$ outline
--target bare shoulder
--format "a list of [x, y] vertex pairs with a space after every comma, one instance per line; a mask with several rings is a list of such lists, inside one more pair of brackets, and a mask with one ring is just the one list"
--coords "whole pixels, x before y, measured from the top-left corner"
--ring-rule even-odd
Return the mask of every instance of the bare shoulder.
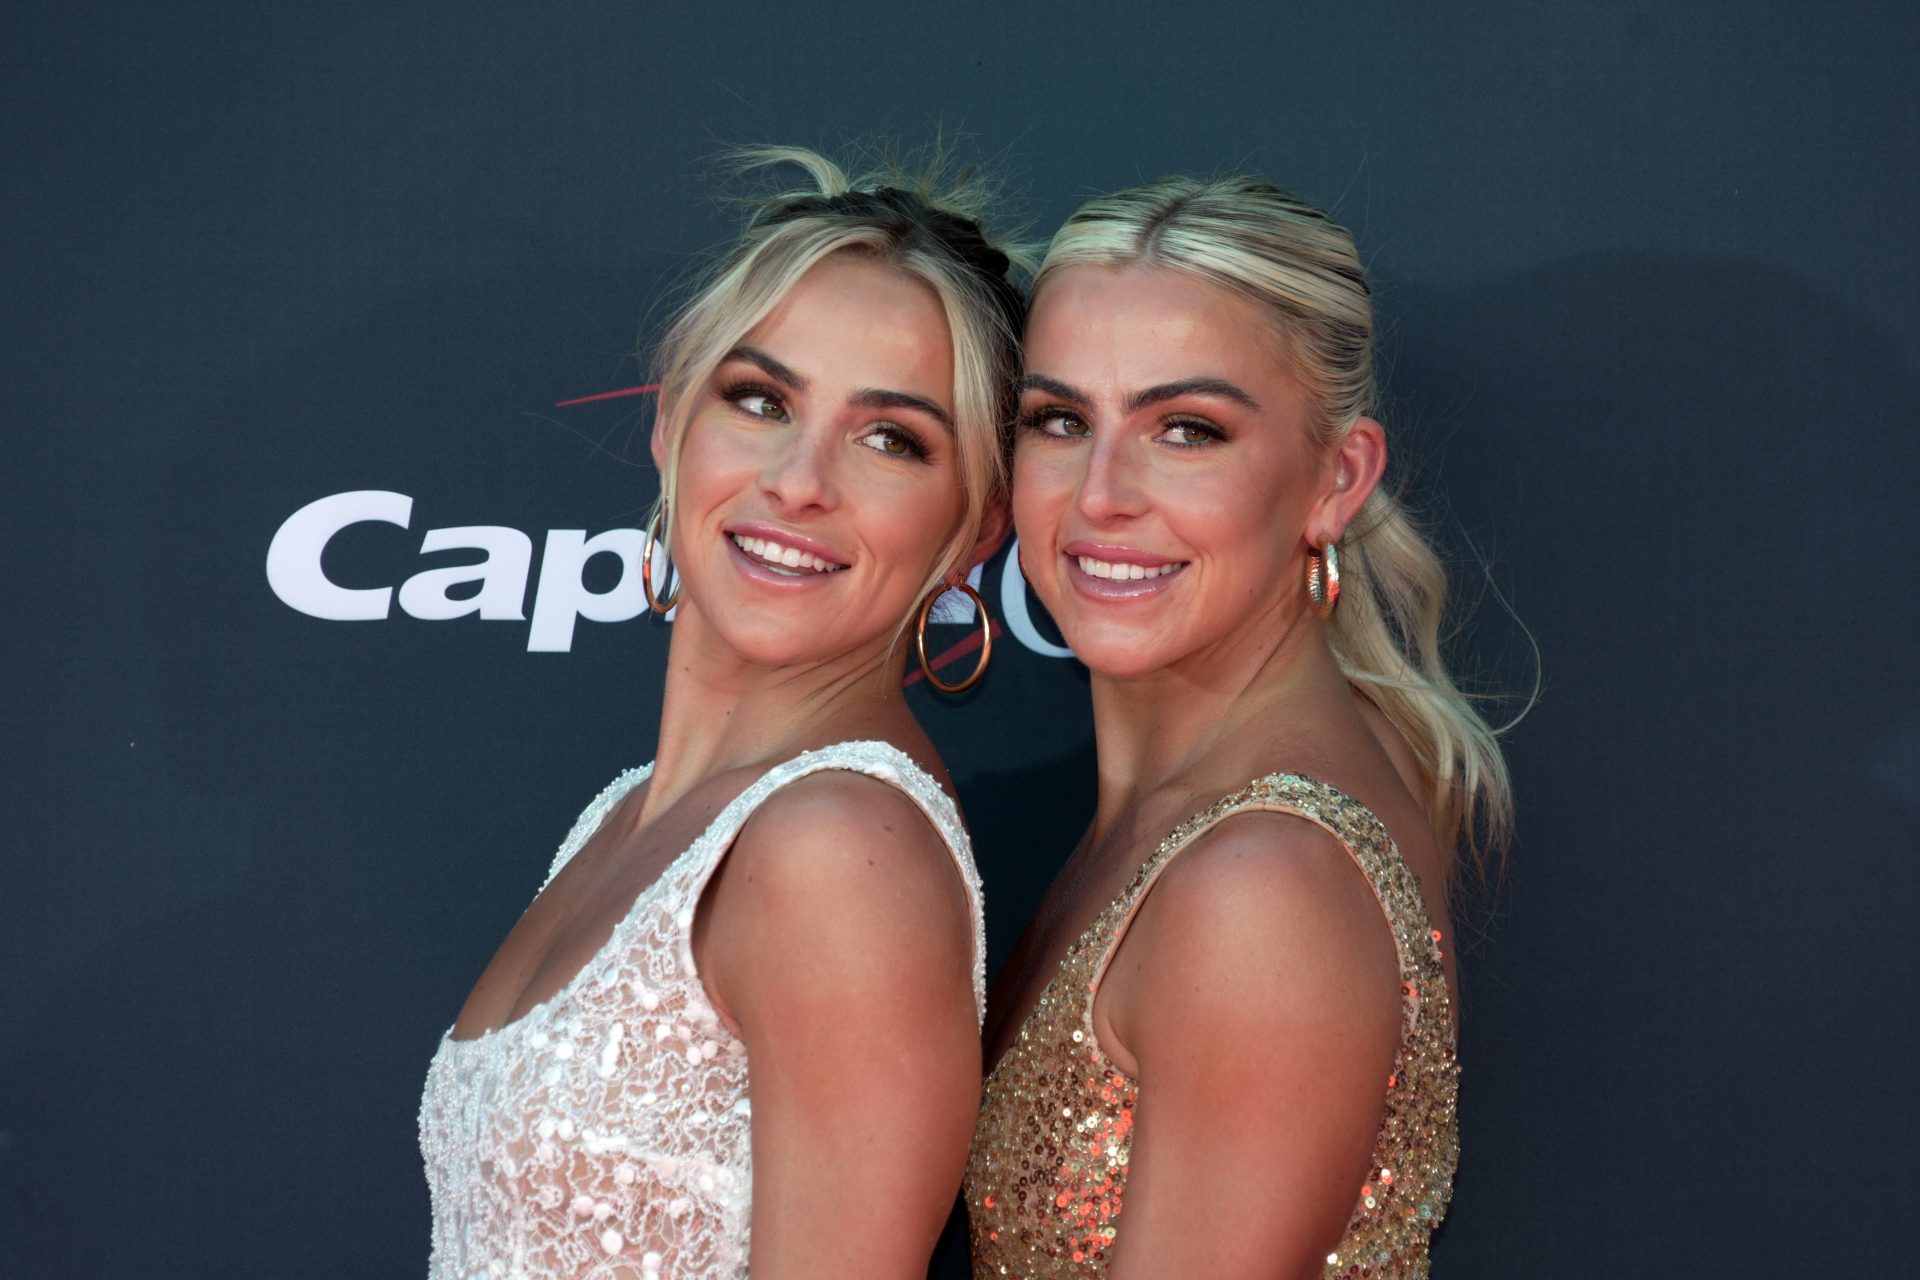
[[1141, 924], [1152, 915], [1184, 930], [1253, 932], [1267, 946], [1289, 946], [1288, 937], [1324, 942], [1328, 934], [1355, 930], [1392, 941], [1371, 888], [1346, 847], [1323, 827], [1295, 815], [1254, 811], [1232, 815], [1200, 835], [1175, 857], [1142, 907]]
[[696, 953], [718, 1007], [745, 1023], [757, 1016], [788, 1018], [822, 1010], [856, 1002], [868, 1010], [925, 1002], [927, 992], [955, 985], [962, 1010], [971, 1018], [972, 927], [965, 887], [944, 841], [914, 800], [884, 781], [848, 771], [824, 771], [795, 781], [769, 797], [745, 824], [707, 892], [696, 929]]
[[1114, 1061], [1140, 1085], [1128, 1189], [1129, 1236], [1121, 1236], [1114, 1274], [1313, 1275], [1349, 1215], [1382, 1119], [1383, 1097], [1401, 1037], [1401, 997], [1393, 937], [1366, 878], [1340, 840], [1307, 819], [1284, 813], [1238, 813], [1203, 833], [1177, 855], [1148, 895], [1114, 959], [1110, 1026], [1095, 1026]]
[[1144, 1048], [1148, 1028], [1179, 1028], [1179, 1035], [1193, 1035], [1204, 1024], [1207, 1036], [1285, 1037], [1304, 1026], [1343, 1025], [1367, 1040], [1397, 1040], [1399, 1011], [1398, 962], [1392, 935], [1370, 886], [1344, 845], [1321, 826], [1293, 815], [1252, 811], [1228, 817], [1177, 854], [1143, 903], [1111, 970], [1111, 1021], [1120, 1043]]
[[[959, 1181], [977, 1108], [980, 1073], [977, 1009], [973, 983], [973, 933], [964, 884], [939, 833], [911, 797], [881, 779], [836, 769], [799, 778], [767, 798], [740, 832], [708, 895], [709, 946], [698, 960], [717, 1009], [736, 1026], [752, 1060], [753, 1274], [903, 1276], [928, 1256]], [[823, 1233], [823, 1224], [838, 1221], [849, 1229]]]
[[912, 892], [916, 886], [939, 887], [954, 877], [953, 860], [943, 839], [916, 802], [894, 785], [862, 773], [828, 769], [796, 780], [769, 796], [741, 829], [730, 857], [737, 869], [774, 877], [788, 889], [814, 898], [872, 890], [890, 893]]

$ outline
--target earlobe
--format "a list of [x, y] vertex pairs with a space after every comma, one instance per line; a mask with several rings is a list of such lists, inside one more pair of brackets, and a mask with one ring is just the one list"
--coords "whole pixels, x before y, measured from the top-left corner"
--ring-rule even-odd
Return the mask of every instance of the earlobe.
[[650, 432], [650, 454], [663, 479], [666, 469], [666, 458], [665, 435], [662, 423], [664, 415], [661, 408], [657, 406], [655, 420]]
[[1383, 429], [1376, 420], [1364, 417], [1357, 420], [1335, 452], [1335, 479], [1332, 491], [1325, 500], [1321, 521], [1326, 531], [1325, 541], [1337, 541], [1349, 523], [1376, 488], [1384, 471], [1387, 455]]
[[983, 513], [979, 535], [965, 562], [968, 568], [983, 563], [992, 557], [1006, 541], [1012, 530], [1010, 501], [1004, 493], [989, 500]]

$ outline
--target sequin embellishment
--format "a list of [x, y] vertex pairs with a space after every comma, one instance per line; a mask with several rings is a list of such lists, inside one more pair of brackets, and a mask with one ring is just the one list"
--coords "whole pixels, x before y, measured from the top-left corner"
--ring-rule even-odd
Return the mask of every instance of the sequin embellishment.
[[1458, 1074], [1449, 997], [1436, 930], [1431, 930], [1418, 883], [1374, 813], [1344, 794], [1309, 777], [1281, 774], [1259, 779], [1177, 826], [1145, 861], [1119, 896], [1073, 944], [1012, 1045], [987, 1079], [965, 1183], [975, 1280], [1044, 1280], [1103, 1276], [1120, 1226], [1138, 1087], [1099, 1048], [1092, 1026], [1092, 997], [1139, 899], [1182, 847], [1226, 816], [1251, 809], [1293, 813], [1321, 825], [1345, 845], [1376, 894], [1395, 939], [1404, 994], [1402, 1040], [1384, 1095], [1371, 1166], [1358, 1188], [1355, 1209], [1323, 1272], [1324, 1277], [1427, 1277], [1428, 1239], [1446, 1210], [1458, 1154], [1456, 1103]]
[[[634, 903], [601, 950], [564, 987], [520, 1018], [473, 1040], [443, 1039], [430, 1066], [419, 1112], [420, 1140], [433, 1207], [431, 1280], [742, 1280], [749, 1257], [752, 1178], [747, 1046], [729, 1033], [709, 1001], [693, 960], [690, 925], [701, 891], [748, 817], [775, 790], [820, 769], [854, 770], [896, 785], [918, 804], [948, 846], [963, 876], [972, 916], [976, 1010], [982, 1005], [984, 952], [978, 876], [957, 810], [938, 784], [889, 743], [848, 742], [804, 754], [771, 769], [739, 795]], [[623, 774], [584, 811], [553, 863], [550, 882], [622, 798], [648, 776], [651, 766]]]

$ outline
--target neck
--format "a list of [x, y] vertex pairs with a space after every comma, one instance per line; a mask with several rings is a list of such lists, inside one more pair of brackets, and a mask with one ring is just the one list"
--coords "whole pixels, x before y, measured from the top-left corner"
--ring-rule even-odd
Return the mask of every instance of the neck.
[[1233, 775], [1258, 771], [1259, 746], [1315, 699], [1335, 694], [1344, 698], [1347, 684], [1317, 619], [1302, 611], [1289, 616], [1263, 615], [1232, 636], [1150, 672], [1124, 679], [1093, 673], [1091, 680], [1100, 793], [1092, 833], [1097, 839], [1156, 789], [1189, 775], [1205, 775], [1204, 766], [1216, 763]]
[[912, 720], [901, 691], [904, 657], [883, 637], [857, 651], [817, 663], [779, 667], [752, 662], [729, 647], [696, 607], [684, 601], [673, 624], [654, 769], [640, 817], [643, 822], [664, 811], [702, 781], [726, 770], [784, 760], [804, 750], [856, 737], [896, 738]]

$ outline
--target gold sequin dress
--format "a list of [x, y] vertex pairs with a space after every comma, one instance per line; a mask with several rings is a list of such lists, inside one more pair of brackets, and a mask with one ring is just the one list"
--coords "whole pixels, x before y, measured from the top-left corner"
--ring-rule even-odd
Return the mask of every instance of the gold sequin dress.
[[1401, 1045], [1383, 1091], [1382, 1116], [1369, 1168], [1355, 1171], [1355, 1210], [1325, 1265], [1325, 1277], [1426, 1277], [1429, 1238], [1446, 1209], [1458, 1153], [1454, 1032], [1437, 931], [1432, 930], [1417, 881], [1376, 815], [1324, 782], [1280, 773], [1260, 779], [1176, 827], [1142, 865], [1120, 895], [1073, 944], [1014, 1042], [988, 1077], [965, 1182], [975, 1280], [1103, 1277], [1121, 1225], [1138, 1086], [1103, 1053], [1095, 1037], [1091, 1011], [1101, 978], [1143, 897], [1173, 858], [1197, 836], [1231, 814], [1254, 810], [1292, 813], [1319, 824], [1343, 843], [1374, 890], [1396, 941], [1404, 1003]]

